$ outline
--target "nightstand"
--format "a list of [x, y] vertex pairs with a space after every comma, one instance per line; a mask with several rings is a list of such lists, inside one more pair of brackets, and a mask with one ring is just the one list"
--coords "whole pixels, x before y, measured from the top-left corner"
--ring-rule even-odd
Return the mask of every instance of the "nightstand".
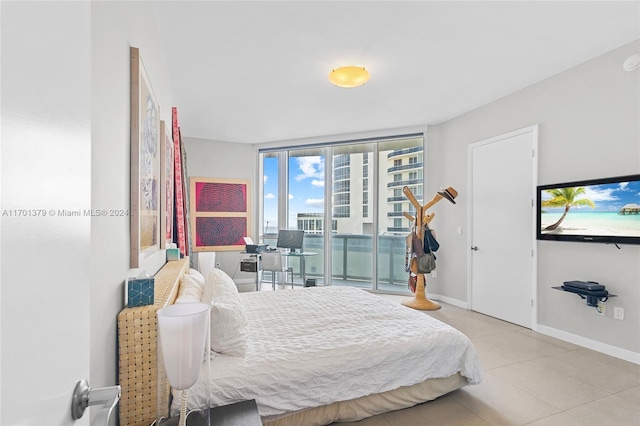
[[[260, 418], [255, 400], [249, 400], [233, 404], [211, 408], [209, 412], [211, 421], [210, 426], [262, 426], [262, 422]], [[187, 417], [187, 426], [206, 426], [203, 418], [197, 415], [191, 415]]]

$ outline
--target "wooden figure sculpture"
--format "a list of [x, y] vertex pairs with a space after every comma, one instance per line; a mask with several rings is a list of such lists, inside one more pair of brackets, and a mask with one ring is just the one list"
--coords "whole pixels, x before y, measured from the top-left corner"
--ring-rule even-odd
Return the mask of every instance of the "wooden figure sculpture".
[[[427, 214], [427, 210], [442, 199], [446, 199], [455, 204], [454, 199], [458, 196], [457, 192], [454, 188], [450, 187], [442, 191], [438, 191], [431, 201], [421, 206], [409, 188], [406, 185], [403, 189], [404, 194], [415, 208], [416, 212], [416, 218], [412, 217], [409, 213], [405, 212], [402, 214], [413, 223], [415, 223], [416, 231], [423, 245], [424, 243], [424, 226], [429, 224], [435, 216], [435, 213]], [[426, 297], [426, 290], [425, 275], [422, 273], [418, 273], [417, 262], [413, 258], [410, 263], [410, 271], [418, 276], [414, 298], [402, 302], [403, 305], [420, 310], [435, 310], [440, 309], [440, 305]]]

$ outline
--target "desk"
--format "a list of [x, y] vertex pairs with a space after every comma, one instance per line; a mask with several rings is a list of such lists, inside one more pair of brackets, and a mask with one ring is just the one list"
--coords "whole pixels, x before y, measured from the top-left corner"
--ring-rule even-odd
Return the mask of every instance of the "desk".
[[302, 284], [304, 288], [306, 282], [305, 259], [308, 256], [314, 256], [318, 254], [315, 252], [285, 252], [283, 250], [282, 255], [290, 257], [296, 257], [300, 258], [300, 264]]
[[[309, 256], [314, 256], [318, 254], [315, 252], [297, 252], [281, 251], [281, 255], [289, 257], [296, 257], [300, 259], [300, 275], [302, 279], [303, 288], [306, 282], [305, 258]], [[256, 287], [256, 291], [259, 291], [260, 287], [261, 272], [261, 268], [260, 264], [261, 260], [260, 253], [253, 253], [241, 252], [241, 262], [245, 259], [255, 257], [256, 261], [256, 281], [255, 279]]]

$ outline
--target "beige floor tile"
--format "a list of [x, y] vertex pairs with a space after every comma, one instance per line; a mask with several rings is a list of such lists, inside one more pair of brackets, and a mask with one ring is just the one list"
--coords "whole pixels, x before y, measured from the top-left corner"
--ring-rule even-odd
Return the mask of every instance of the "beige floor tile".
[[595, 362], [601, 362], [627, 372], [638, 379], [640, 382], [640, 365], [636, 364], [595, 351], [584, 348], [579, 348], [577, 351], [577, 355], [593, 360]]
[[481, 384], [464, 388], [456, 392], [454, 396], [461, 404], [494, 426], [501, 425], [522, 425], [559, 413], [561, 410], [495, 376], [491, 372], [487, 372], [484, 380]]
[[625, 361], [589, 350], [582, 349], [535, 360], [538, 363], [584, 383], [598, 388], [612, 394], [624, 391], [640, 385], [640, 374], [633, 373], [633, 367], [625, 364], [630, 364]]
[[571, 415], [588, 424], [614, 426], [638, 426], [640, 423], [640, 409], [637, 405], [616, 396], [612, 396], [595, 401], [567, 411], [567, 414]]
[[610, 395], [607, 392], [572, 378], [552, 369], [543, 366], [534, 362], [525, 362], [492, 370], [492, 374], [513, 385], [562, 410], [567, 410]]
[[616, 394], [615, 396], [619, 397], [630, 402], [634, 403], [640, 407], [640, 386], [638, 386], [622, 392]]
[[480, 337], [470, 339], [478, 352], [480, 359], [482, 368], [485, 370], [491, 370], [495, 368], [502, 367], [526, 361], [526, 359], [510, 351], [504, 349]]
[[591, 426], [593, 423], [588, 423], [584, 421], [574, 417], [566, 413], [562, 412], [528, 424], [525, 426]]
[[567, 342], [561, 340], [553, 337], [541, 334], [529, 329], [523, 329], [518, 331], [520, 333], [529, 336], [548, 343], [562, 348], [568, 351], [583, 349], [580, 346]]
[[523, 334], [518, 331], [514, 332], [494, 334], [483, 336], [485, 340], [489, 341], [497, 346], [514, 353], [528, 360], [549, 356], [566, 352], [565, 348], [544, 341], [533, 336]]

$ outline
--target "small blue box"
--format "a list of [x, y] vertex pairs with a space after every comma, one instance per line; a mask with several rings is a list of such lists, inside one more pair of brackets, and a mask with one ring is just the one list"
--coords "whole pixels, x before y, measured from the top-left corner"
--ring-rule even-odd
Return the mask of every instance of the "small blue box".
[[180, 253], [178, 248], [167, 248], [166, 251], [166, 257], [167, 261], [171, 261], [180, 260]]
[[131, 278], [127, 280], [127, 306], [132, 307], [150, 305], [154, 304], [154, 277], [149, 277], [147, 278]]

